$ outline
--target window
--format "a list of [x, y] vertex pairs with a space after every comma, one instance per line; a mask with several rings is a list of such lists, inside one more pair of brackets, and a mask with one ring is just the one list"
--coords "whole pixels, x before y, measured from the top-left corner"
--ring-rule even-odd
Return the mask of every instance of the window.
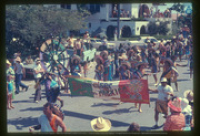
[[61, 8], [70, 9], [71, 9], [71, 4], [61, 4]]
[[93, 13], [100, 12], [100, 4], [90, 4], [90, 12]]

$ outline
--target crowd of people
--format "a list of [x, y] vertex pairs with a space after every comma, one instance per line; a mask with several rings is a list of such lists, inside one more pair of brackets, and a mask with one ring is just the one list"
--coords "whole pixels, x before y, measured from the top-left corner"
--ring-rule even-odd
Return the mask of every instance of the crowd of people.
[[[158, 128], [159, 113], [165, 114], [166, 122], [163, 128], [164, 131], [179, 130], [189, 130], [193, 129], [194, 122], [193, 115], [193, 91], [191, 90], [184, 92], [185, 99], [174, 95], [174, 92], [171, 86], [171, 82], [175, 83], [176, 91], [180, 91], [178, 87], [177, 79], [179, 75], [178, 73], [177, 66], [185, 67], [189, 65], [190, 71], [190, 78], [192, 81], [193, 63], [193, 44], [191, 34], [187, 37], [181, 32], [165, 43], [162, 39], [157, 49], [154, 42], [147, 39], [147, 47], [148, 48], [128, 45], [128, 48], [124, 48], [124, 44], [120, 44], [119, 49], [109, 50], [106, 47], [106, 42], [104, 41], [105, 48], [102, 48], [99, 55], [95, 56], [96, 65], [94, 71], [96, 80], [106, 81], [119, 80], [130, 80], [137, 79], [139, 80], [147, 76], [153, 75], [157, 89], [148, 88], [149, 91], [156, 92], [159, 94], [155, 106], [155, 120], [156, 124], [152, 128]], [[56, 132], [59, 125], [64, 133], [66, 131], [66, 127], [63, 122], [64, 116], [61, 109], [63, 106], [63, 101], [59, 96], [62, 86], [65, 86], [65, 92], [69, 93], [67, 79], [66, 75], [71, 75], [81, 77], [83, 72], [85, 77], [87, 77], [87, 70], [88, 72], [87, 62], [81, 64], [81, 57], [82, 51], [90, 45], [88, 32], [87, 31], [82, 39], [78, 39], [73, 41], [72, 37], [68, 39], [68, 47], [74, 49], [74, 54], [70, 57], [67, 69], [60, 65], [55, 69], [54, 73], [46, 71], [42, 68], [40, 58], [35, 59], [35, 66], [33, 70], [36, 85], [34, 86], [36, 91], [34, 99], [34, 102], [38, 103], [41, 99], [41, 85], [45, 86], [47, 100], [47, 104], [44, 105], [43, 115], [39, 119], [39, 125], [30, 127], [30, 132], [34, 129], [40, 129], [44, 132]], [[7, 59], [6, 63], [7, 93], [8, 102], [7, 100], [7, 108], [11, 109], [15, 107], [12, 104], [15, 94], [19, 94], [21, 88], [27, 91], [29, 87], [21, 82], [23, 75], [24, 77], [25, 71], [19, 53], [15, 53], [14, 56], [13, 66]], [[94, 131], [108, 131], [111, 127], [111, 122], [108, 120], [100, 117], [90, 122]], [[132, 123], [127, 131], [139, 131], [140, 127], [137, 123]], [[187, 55], [188, 63], [184, 64], [180, 64], [175, 61], [178, 59], [182, 61], [182, 55]], [[26, 59], [26, 63], [34, 63], [30, 56]], [[138, 111], [142, 113], [141, 103], [139, 103]], [[162, 72], [161, 76], [158, 80], [157, 73]], [[56, 105], [57, 99], [60, 103], [60, 105]], [[151, 72], [146, 72], [147, 68], [151, 70]], [[170, 108], [171, 116], [168, 112], [168, 108]], [[138, 107], [137, 102], [134, 107]], [[62, 84], [64, 80], [65, 85]]]

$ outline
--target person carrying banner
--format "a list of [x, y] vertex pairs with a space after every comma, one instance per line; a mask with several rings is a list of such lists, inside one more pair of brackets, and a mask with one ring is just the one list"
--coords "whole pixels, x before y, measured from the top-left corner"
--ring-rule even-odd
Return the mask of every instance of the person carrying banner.
[[62, 128], [62, 132], [66, 132], [67, 130], [66, 125], [64, 124], [62, 116], [60, 116], [59, 112], [54, 112], [56, 111], [56, 107], [49, 103], [46, 103], [43, 107], [43, 114], [38, 118], [39, 124], [39, 125], [29, 127], [29, 131], [32, 132], [33, 132], [33, 128], [35, 130], [41, 129], [41, 132], [52, 132], [56, 133], [58, 129], [58, 127], [61, 127]]
[[103, 74], [104, 70], [103, 63], [104, 63], [103, 58], [99, 55], [95, 57], [97, 58], [95, 59], [97, 64], [95, 68], [95, 74], [96, 72], [95, 76], [95, 79], [99, 80], [103, 80]]
[[164, 77], [163, 77], [160, 82], [161, 82], [156, 90], [150, 89], [148, 90], [154, 92], [158, 92], [158, 96], [157, 100], [155, 104], [155, 120], [156, 124], [152, 127], [154, 128], [158, 128], [159, 113], [165, 114], [164, 118], [165, 117], [166, 118], [168, 114], [168, 105], [167, 105], [170, 99], [170, 96], [173, 96], [173, 90], [171, 86], [167, 85], [167, 79]]
[[[136, 63], [136, 67], [139, 69], [137, 70], [133, 73], [132, 74], [131, 78], [132, 77], [131, 79], [135, 79], [139, 80], [142, 79], [145, 74], [145, 69], [148, 64], [149, 63], [140, 62]], [[139, 103], [139, 107], [138, 111], [141, 113], [142, 112], [141, 107], [141, 103]], [[135, 107], [137, 107], [137, 103], [135, 103]]]

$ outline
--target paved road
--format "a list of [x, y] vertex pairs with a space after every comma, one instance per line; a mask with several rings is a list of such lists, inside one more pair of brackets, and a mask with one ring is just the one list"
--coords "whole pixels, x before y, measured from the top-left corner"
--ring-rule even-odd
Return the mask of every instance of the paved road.
[[[81, 96], [72, 97], [66, 94], [63, 94], [63, 91], [61, 91], [61, 97], [64, 101], [64, 105], [63, 110], [65, 114], [65, 118], [64, 121], [67, 127], [73, 132], [81, 131], [83, 132], [92, 131], [90, 124], [90, 121], [95, 118], [101, 116], [110, 119], [111, 123], [112, 123], [112, 127], [110, 131], [126, 131], [129, 125], [133, 122], [139, 123], [141, 130], [153, 131], [157, 131], [162, 130], [162, 126], [158, 129], [150, 129], [155, 124], [154, 119], [154, 112], [155, 102], [157, 97], [157, 93], [150, 93], [150, 106], [146, 104], [142, 104], [142, 113], [138, 112], [133, 103], [124, 103], [118, 106], [118, 101], [110, 100], [97, 99], [88, 97], [79, 97]], [[38, 124], [38, 118], [42, 113], [42, 107], [46, 102], [45, 91], [42, 92], [42, 100], [38, 103], [33, 103], [34, 94], [35, 90], [33, 88], [34, 82], [35, 81], [31, 80], [22, 81], [31, 87], [27, 92], [22, 92], [16, 96], [13, 102], [15, 109], [11, 110], [7, 110], [7, 122], [8, 132], [28, 132], [28, 128], [29, 126]], [[189, 67], [178, 67], [179, 75], [178, 82], [180, 90], [179, 92], [175, 92], [175, 95], [182, 97], [185, 90], [189, 89], [193, 89], [193, 80], [189, 80]], [[90, 77], [94, 77], [94, 72], [95, 62], [91, 62], [90, 69], [88, 76]], [[153, 84], [154, 84], [153, 76], [149, 76], [148, 80], [150, 88], [155, 88]], [[165, 121], [161, 114], [160, 116], [159, 125], [162, 125]], [[181, 62], [177, 61], [178, 63], [183, 64], [187, 63], [185, 60]], [[172, 85], [173, 89], [175, 89], [174, 83]], [[161, 73], [159, 73], [158, 76], [159, 78]]]

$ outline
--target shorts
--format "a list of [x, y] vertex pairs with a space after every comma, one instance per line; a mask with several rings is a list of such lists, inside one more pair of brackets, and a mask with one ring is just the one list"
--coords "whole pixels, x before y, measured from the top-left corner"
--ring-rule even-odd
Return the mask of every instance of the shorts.
[[164, 113], [162, 114], [168, 115], [168, 102], [167, 101], [157, 100], [156, 103], [155, 107], [155, 111], [159, 113]]

